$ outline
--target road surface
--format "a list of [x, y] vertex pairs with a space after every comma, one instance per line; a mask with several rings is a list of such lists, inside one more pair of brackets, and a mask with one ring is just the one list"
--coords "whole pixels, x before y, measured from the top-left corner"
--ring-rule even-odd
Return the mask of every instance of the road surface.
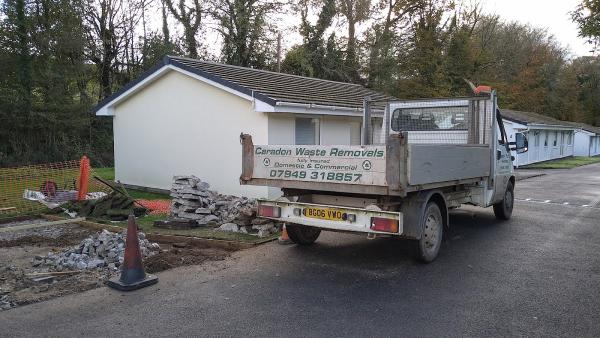
[[313, 247], [281, 246], [274, 243], [237, 253], [227, 261], [177, 269], [161, 273], [159, 285], [126, 294], [105, 288], [0, 312], [0, 336], [193, 336], [312, 336], [500, 336], [517, 335], [540, 336], [600, 336], [600, 165], [590, 165], [517, 182], [517, 200], [512, 220], [505, 222], [496, 221], [490, 209], [462, 208], [451, 214], [452, 226], [438, 259], [430, 265], [417, 264], [410, 257], [404, 241], [390, 239], [367, 240], [361, 236], [324, 233]]

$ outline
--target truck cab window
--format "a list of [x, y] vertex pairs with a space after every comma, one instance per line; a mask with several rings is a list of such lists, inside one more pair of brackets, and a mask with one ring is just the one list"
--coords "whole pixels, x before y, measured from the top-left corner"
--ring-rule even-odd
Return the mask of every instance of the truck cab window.
[[432, 107], [397, 109], [393, 111], [391, 119], [391, 129], [394, 131], [425, 131], [448, 130], [467, 130], [467, 107], [457, 106], [459, 107]]

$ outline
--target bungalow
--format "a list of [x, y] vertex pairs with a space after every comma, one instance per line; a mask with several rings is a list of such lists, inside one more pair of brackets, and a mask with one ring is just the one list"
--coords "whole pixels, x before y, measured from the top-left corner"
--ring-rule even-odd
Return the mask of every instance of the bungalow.
[[575, 133], [574, 156], [582, 156], [587, 157], [600, 155], [600, 127], [592, 126], [584, 123], [578, 122], [568, 122], [576, 128]]
[[501, 112], [505, 126], [509, 141], [514, 141], [514, 134], [517, 132], [524, 132], [528, 138], [529, 144], [529, 148], [528, 152], [519, 154], [513, 153], [515, 159], [512, 163], [516, 166], [521, 166], [533, 163], [566, 157], [574, 155], [574, 145], [576, 128], [569, 122], [562, 121], [543, 115], [534, 113], [502, 109]]
[[161, 63], [99, 104], [94, 111], [99, 116], [110, 116], [113, 120], [115, 172], [115, 179], [127, 185], [164, 189], [170, 189], [172, 175], [193, 174], [210, 183], [212, 188], [222, 193], [262, 198], [269, 192], [267, 187], [241, 186], [239, 180], [241, 165], [241, 147], [238, 140], [241, 132], [252, 134], [256, 144], [360, 144], [364, 97], [371, 97], [374, 120], [371, 133], [374, 143], [382, 143], [382, 123], [385, 106], [384, 102], [392, 98], [358, 85], [317, 79], [177, 57], [166, 57]]

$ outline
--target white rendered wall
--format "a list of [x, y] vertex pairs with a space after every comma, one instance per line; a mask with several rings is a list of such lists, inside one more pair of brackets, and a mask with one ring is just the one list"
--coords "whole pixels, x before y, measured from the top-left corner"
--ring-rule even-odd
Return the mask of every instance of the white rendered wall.
[[115, 171], [116, 179], [128, 184], [164, 189], [170, 188], [173, 175], [185, 175], [192, 174], [210, 183], [212, 189], [225, 194], [242, 195], [252, 197], [264, 197], [267, 192], [267, 187], [243, 186], [239, 185], [239, 176], [241, 172], [241, 148], [238, 137], [241, 132], [250, 133], [253, 137], [255, 143], [267, 143], [267, 116], [263, 113], [258, 113], [253, 110], [251, 102], [175, 71], [171, 71], [122, 103], [115, 107], [115, 115], [113, 119], [115, 150]]
[[[556, 159], [574, 155], [574, 141], [573, 130], [557, 129], [537, 129], [531, 126], [525, 134], [528, 139], [529, 145], [527, 152], [518, 154], [515, 151], [511, 152], [515, 159], [512, 165], [519, 166], [523, 166], [528, 164]], [[515, 142], [515, 133], [521, 130], [527, 130], [527, 126], [507, 120], [503, 120], [508, 138], [509, 142]], [[569, 135], [571, 135], [571, 144], [568, 143]], [[555, 137], [558, 145], [554, 146]], [[547, 145], [544, 144], [547, 137]]]
[[579, 131], [575, 133], [575, 156], [590, 156], [590, 134], [586, 132], [580, 131]]

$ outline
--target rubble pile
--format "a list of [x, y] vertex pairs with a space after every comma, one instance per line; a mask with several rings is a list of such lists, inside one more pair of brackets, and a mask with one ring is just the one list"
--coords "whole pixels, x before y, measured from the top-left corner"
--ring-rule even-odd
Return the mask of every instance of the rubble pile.
[[277, 228], [272, 221], [256, 219], [256, 203], [254, 199], [220, 194], [209, 189], [210, 185], [195, 176], [174, 176], [171, 192], [172, 201], [170, 213], [170, 220], [178, 222], [193, 222], [199, 226], [219, 226], [219, 230], [252, 234], [264, 237], [276, 232]]
[[[81, 270], [105, 268], [115, 271], [123, 262], [125, 248], [126, 230], [120, 233], [114, 233], [104, 230], [86, 238], [76, 247], [71, 248], [58, 253], [49, 252], [46, 256], [36, 256], [31, 263], [35, 267], [47, 267], [51, 270], [55, 271], [72, 270]], [[160, 248], [158, 244], [150, 242], [146, 239], [144, 233], [138, 233], [141, 252], [143, 257], [151, 256], [158, 252]]]
[[104, 218], [116, 221], [126, 220], [129, 215], [133, 214], [137, 217], [143, 215], [147, 212], [146, 208], [136, 205], [134, 199], [127, 195], [121, 191], [113, 191], [110, 193], [104, 195], [97, 199], [88, 199], [81, 201], [74, 201], [66, 203], [60, 208], [56, 208], [55, 212], [59, 213], [66, 209], [72, 212], [76, 212], [78, 216], [85, 217], [100, 218]]

